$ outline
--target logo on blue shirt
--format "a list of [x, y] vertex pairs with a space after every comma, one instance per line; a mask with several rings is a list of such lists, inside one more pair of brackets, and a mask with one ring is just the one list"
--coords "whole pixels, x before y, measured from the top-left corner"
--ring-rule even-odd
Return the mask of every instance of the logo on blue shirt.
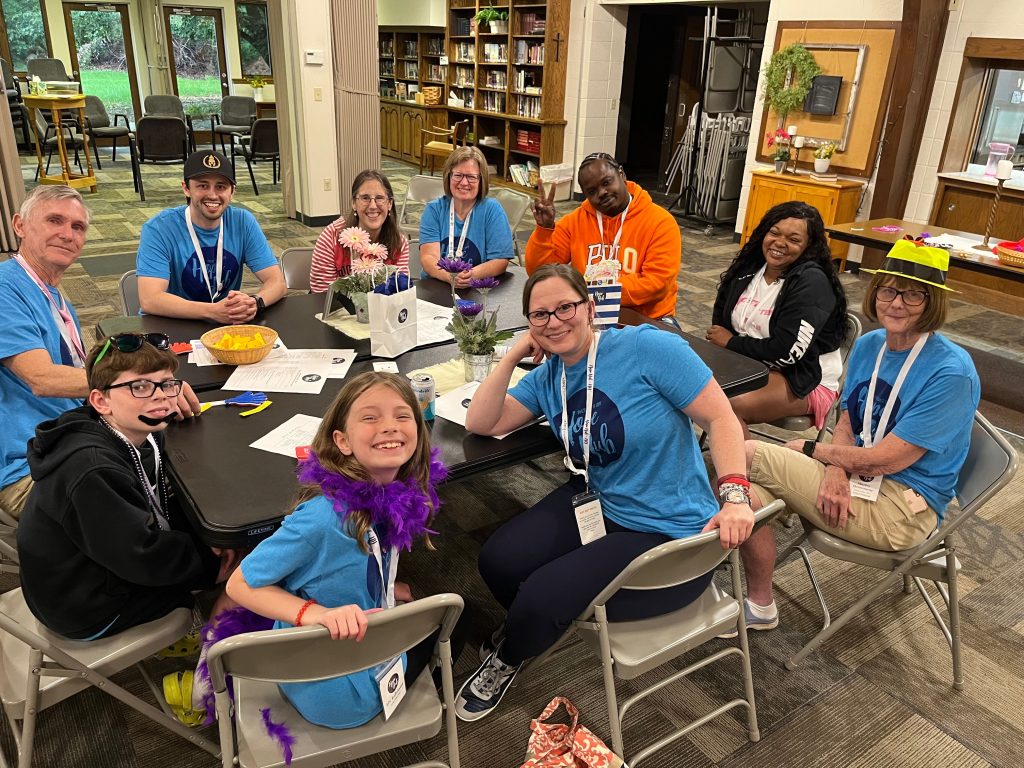
[[[210, 301], [210, 294], [200, 269], [198, 258], [193, 251], [187, 260], [180, 276], [181, 286], [188, 299], [196, 301]], [[234, 254], [225, 249], [223, 253], [222, 282], [224, 290], [215, 296], [214, 302], [224, 298], [230, 288], [235, 282], [240, 269], [239, 260]], [[211, 288], [216, 292], [216, 245], [202, 247], [206, 271], [210, 281]]]
[[[591, 420], [590, 464], [594, 466], [606, 466], [622, 457], [624, 442], [624, 428], [620, 412], [613, 400], [599, 388], [594, 388]], [[570, 452], [579, 465], [582, 466], [582, 434], [586, 401], [586, 388], [577, 391], [568, 399]], [[561, 422], [561, 412], [556, 417], [554, 423], [557, 430]]]
[[[847, 406], [850, 419], [851, 429], [855, 437], [859, 437], [863, 427], [864, 404], [867, 396], [869, 381], [861, 381], [853, 389], [847, 398]], [[888, 400], [892, 388], [890, 384], [879, 377], [876, 384], [874, 403], [872, 405], [872, 433], [876, 432], [885, 406]], [[897, 422], [901, 404], [900, 396], [897, 396], [889, 421], [885, 427], [884, 434], [888, 434]]]
[[[463, 248], [462, 260], [470, 262], [474, 265], [478, 265], [483, 263], [483, 257], [476, 245], [471, 241], [467, 235]], [[451, 241], [446, 237], [440, 243], [442, 254], [444, 256], [453, 258], [458, 244], [459, 237], [456, 237], [453, 246]]]

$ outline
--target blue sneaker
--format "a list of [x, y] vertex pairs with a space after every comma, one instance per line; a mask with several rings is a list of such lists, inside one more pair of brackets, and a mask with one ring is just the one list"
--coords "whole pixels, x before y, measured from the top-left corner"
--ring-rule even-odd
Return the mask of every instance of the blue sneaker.
[[522, 665], [507, 665], [498, 656], [502, 642], [487, 658], [476, 671], [463, 685], [456, 696], [455, 709], [457, 717], [462, 721], [470, 722], [482, 719], [496, 707], [512, 683]]
[[480, 661], [485, 662], [490, 655], [496, 650], [503, 640], [505, 629], [503, 623], [487, 638], [481, 642], [478, 652]]
[[[779, 621], [777, 609], [775, 615], [771, 618], [761, 618], [754, 615], [751, 610], [749, 600], [744, 599], [744, 614], [747, 631], [765, 631], [775, 629], [778, 625]], [[734, 638], [738, 636], [738, 625], [729, 630], [718, 635], [719, 638], [728, 639]]]

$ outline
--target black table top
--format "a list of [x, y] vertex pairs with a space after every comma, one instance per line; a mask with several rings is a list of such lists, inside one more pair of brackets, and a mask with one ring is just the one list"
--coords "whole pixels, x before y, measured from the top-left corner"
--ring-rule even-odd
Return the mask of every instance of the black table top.
[[[210, 410], [200, 418], [172, 425], [167, 432], [168, 468], [182, 505], [202, 539], [212, 546], [242, 547], [254, 544], [273, 530], [297, 493], [296, 459], [249, 448], [252, 443], [296, 414], [321, 417], [344, 382], [331, 378], [319, 395], [272, 393], [273, 405], [263, 412], [242, 418], [237, 408], [219, 407]], [[453, 481], [515, 464], [563, 449], [549, 426], [531, 425], [500, 440], [468, 434], [460, 425], [439, 418], [431, 426], [431, 443], [440, 449]], [[763, 387], [769, 373], [762, 363], [721, 348], [625, 309], [621, 318], [626, 325], [647, 322], [682, 335], [712, 370], [728, 396]], [[454, 343], [410, 351], [396, 359], [400, 372], [406, 373], [457, 357]], [[353, 363], [350, 376], [373, 368], [369, 359]]]
[[[371, 358], [369, 339], [357, 340], [330, 326], [314, 319], [314, 315], [323, 309], [324, 294], [310, 294], [286, 297], [268, 308], [263, 316], [252, 324], [273, 328], [291, 349], [356, 349], [357, 361]], [[108, 318], [97, 325], [97, 338], [104, 338], [119, 332], [160, 332], [169, 335], [172, 342], [187, 342], [218, 326], [199, 320], [169, 318], [153, 315]], [[499, 278], [502, 284], [489, 292], [486, 303], [487, 313], [497, 309], [499, 330], [522, 329], [526, 324], [521, 305], [522, 288], [526, 281], [525, 270], [512, 266]], [[189, 363], [183, 355], [178, 374], [198, 392], [221, 388], [234, 370], [234, 366], [222, 365], [200, 367]], [[417, 298], [448, 308], [453, 305], [449, 285], [434, 279], [416, 281]], [[460, 291], [460, 297], [479, 300], [479, 294], [474, 291]]]

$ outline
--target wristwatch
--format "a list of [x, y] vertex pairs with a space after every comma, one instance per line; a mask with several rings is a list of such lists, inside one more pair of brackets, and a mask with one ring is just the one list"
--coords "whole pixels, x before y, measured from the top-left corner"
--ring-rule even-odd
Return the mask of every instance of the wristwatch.
[[814, 454], [817, 443], [813, 440], [805, 440], [803, 444], [802, 452], [809, 457], [814, 458]]
[[734, 488], [725, 489], [720, 492], [719, 501], [724, 504], [727, 503], [750, 505], [750, 496], [740, 487], [732, 487]]
[[255, 317], [258, 318], [263, 314], [266, 309], [266, 305], [264, 299], [259, 295], [252, 296], [254, 297], [256, 304], [256, 310]]

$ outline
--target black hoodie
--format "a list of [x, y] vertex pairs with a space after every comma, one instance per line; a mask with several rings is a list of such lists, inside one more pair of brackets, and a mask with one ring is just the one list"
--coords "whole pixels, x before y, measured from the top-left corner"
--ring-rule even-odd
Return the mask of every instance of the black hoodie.
[[213, 585], [220, 560], [193, 538], [172, 499], [169, 514], [172, 530], [160, 530], [128, 447], [101, 422], [92, 407], [82, 406], [37, 426], [36, 435], [28, 444], [28, 463], [35, 483], [17, 530], [23, 596], [35, 616], [51, 630], [68, 637], [83, 638], [94, 636], [122, 615], [117, 629], [125, 629], [122, 616], [138, 614], [140, 605], [179, 596], [185, 605], [191, 591]]

